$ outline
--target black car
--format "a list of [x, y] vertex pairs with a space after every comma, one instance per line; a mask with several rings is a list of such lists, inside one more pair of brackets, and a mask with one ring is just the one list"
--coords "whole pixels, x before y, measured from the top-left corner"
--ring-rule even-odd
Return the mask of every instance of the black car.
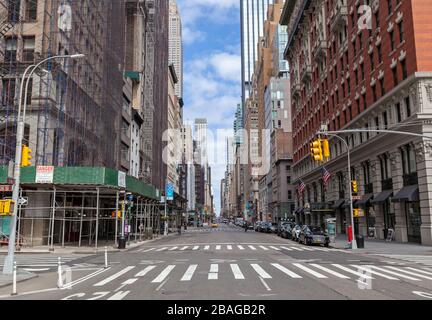
[[273, 232], [272, 231], [272, 223], [270, 222], [262, 222], [261, 226], [260, 227], [260, 232], [269, 233]]
[[306, 245], [312, 245], [316, 244], [321, 245], [328, 247], [330, 242], [330, 238], [329, 237], [321, 227], [314, 226], [304, 225], [301, 230], [300, 232], [299, 239], [299, 243], [302, 243]]
[[290, 223], [286, 221], [282, 221], [280, 222], [279, 222], [277, 231], [277, 235], [280, 236], [282, 235], [282, 233], [284, 226], [289, 225]]
[[291, 239], [292, 233], [292, 225], [290, 224], [284, 224], [281, 229], [281, 237], [287, 239]]

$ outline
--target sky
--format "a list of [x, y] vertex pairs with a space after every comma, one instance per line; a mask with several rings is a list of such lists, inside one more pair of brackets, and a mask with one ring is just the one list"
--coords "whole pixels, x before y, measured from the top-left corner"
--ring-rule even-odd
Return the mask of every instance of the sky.
[[[233, 124], [236, 107], [241, 101], [241, 76], [240, 13], [238, 0], [177, 0], [183, 25], [184, 65], [184, 121], [193, 122], [195, 118], [207, 118], [209, 128], [216, 136], [216, 129], [233, 129]], [[210, 160], [212, 169], [212, 182], [216, 212], [220, 214], [220, 182], [224, 175], [226, 164], [219, 160], [214, 163]], [[224, 151], [225, 139], [220, 139], [216, 141], [215, 153], [219, 154]]]

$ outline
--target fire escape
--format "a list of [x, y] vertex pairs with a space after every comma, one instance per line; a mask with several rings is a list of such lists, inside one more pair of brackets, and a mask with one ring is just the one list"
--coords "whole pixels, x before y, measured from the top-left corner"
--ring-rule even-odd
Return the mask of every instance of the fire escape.
[[[0, 3], [0, 60], [6, 62], [7, 58], [5, 54], [5, 37], [8, 32], [19, 22], [19, 18], [20, 4], [21, 0], [1, 0]], [[2, 77], [9, 72], [5, 67], [4, 63], [0, 65], [0, 77]]]

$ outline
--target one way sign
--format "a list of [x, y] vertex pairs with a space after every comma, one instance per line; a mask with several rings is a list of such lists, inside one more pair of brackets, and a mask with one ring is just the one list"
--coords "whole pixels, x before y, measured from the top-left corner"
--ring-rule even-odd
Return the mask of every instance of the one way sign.
[[28, 197], [21, 197], [23, 198], [19, 198], [18, 203], [20, 206], [26, 206], [28, 203]]

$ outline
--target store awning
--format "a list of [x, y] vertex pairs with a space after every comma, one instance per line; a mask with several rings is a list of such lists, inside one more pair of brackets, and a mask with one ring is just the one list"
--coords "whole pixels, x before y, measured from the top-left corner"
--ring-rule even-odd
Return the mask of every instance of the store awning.
[[374, 194], [365, 194], [362, 199], [357, 201], [356, 204], [358, 206], [365, 207], [371, 204], [371, 201], [374, 196]]
[[392, 200], [392, 202], [412, 202], [419, 201], [419, 189], [418, 185], [411, 185], [413, 186], [408, 186], [401, 189], [395, 196]]
[[[343, 203], [342, 208], [348, 208], [350, 207], [350, 203], [349, 200], [345, 200], [344, 205]], [[357, 206], [358, 202], [355, 200], [353, 200], [353, 208]]]
[[340, 199], [336, 201], [333, 207], [335, 209], [339, 209], [345, 201], [345, 199]]
[[385, 190], [377, 195], [371, 202], [371, 204], [381, 204], [387, 201], [393, 194], [393, 190]]

